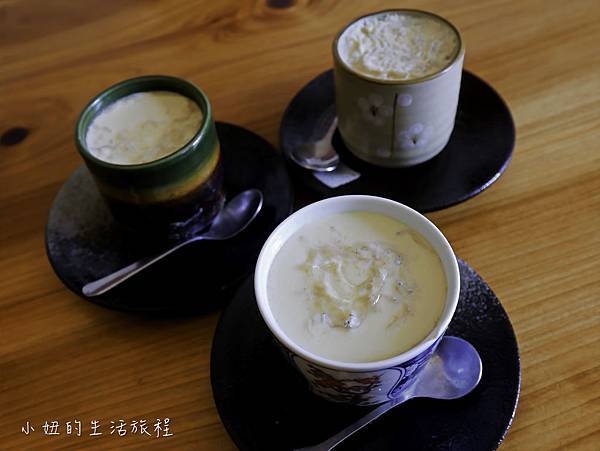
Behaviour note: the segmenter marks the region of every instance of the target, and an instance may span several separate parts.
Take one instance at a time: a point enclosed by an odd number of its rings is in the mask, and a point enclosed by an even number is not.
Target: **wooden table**
[[[214,408],[209,379],[209,352],[218,313],[178,320],[144,318],[108,310],[81,300],[62,285],[49,266],[44,249],[44,227],[51,202],[63,182],[81,162],[72,142],[76,116],[91,97],[114,82],[140,74],[163,73],[184,77],[202,86],[212,100],[216,117],[252,129],[276,145],[279,121],[288,101],[306,81],[331,66],[330,43],[337,29],[359,14],[395,6],[399,2],[278,0],[253,2],[129,1],[61,1],[5,0],[0,7],[0,449],[155,447],[160,448],[235,449]],[[408,1],[400,6],[423,8],[447,17],[462,30],[467,48],[465,66],[492,84],[510,104],[517,126],[517,143],[513,161],[501,179],[483,194],[461,205],[428,215],[444,232],[458,253],[483,275],[503,302],[516,329],[522,356],[522,391],[516,417],[503,449],[596,449],[600,441],[600,151],[600,54],[599,1],[497,1]],[[170,417],[173,437],[110,436],[109,420],[147,419],[149,424]],[[44,436],[41,424],[60,420],[61,436]],[[66,421],[82,421],[82,437],[65,434]],[[101,420],[102,437],[89,436],[92,420]],[[21,432],[29,420],[35,431]]]

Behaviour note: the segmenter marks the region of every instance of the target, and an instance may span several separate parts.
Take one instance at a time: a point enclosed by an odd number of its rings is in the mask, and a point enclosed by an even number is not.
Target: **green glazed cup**
[[[207,226],[220,210],[224,202],[222,169],[219,142],[208,97],[196,86],[185,80],[175,77],[154,75],[129,79],[110,87],[98,95],[85,107],[76,124],[76,145],[103,196],[116,220],[125,227],[142,233],[162,234],[171,238],[182,238]],[[140,164],[124,165],[107,162],[94,156],[86,147],[86,133],[91,122],[103,109],[121,98],[131,94],[146,91],[169,91],[181,94],[196,102],[203,113],[203,120],[199,129],[192,139],[180,149],[159,159]]]

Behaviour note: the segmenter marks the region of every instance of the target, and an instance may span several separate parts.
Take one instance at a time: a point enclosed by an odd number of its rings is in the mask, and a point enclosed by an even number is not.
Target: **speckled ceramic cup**
[[[444,334],[454,314],[458,301],[460,282],[457,260],[449,244],[441,232],[426,217],[406,206],[391,200],[372,196],[352,195],[331,198],[314,203],[295,212],[275,229],[264,244],[256,265],[254,284],[257,304],[263,319],[290,362],[304,377],[314,393],[330,401],[362,405],[372,405],[382,403],[401,396],[410,387],[429,360]],[[418,344],[405,352],[384,360],[361,363],[352,363],[333,360],[314,354],[294,342],[279,325],[270,308],[267,286],[270,268],[276,255],[287,239],[306,224],[318,220],[324,216],[351,211],[363,211],[383,214],[406,224],[428,241],[439,256],[446,276],[447,291],[444,309],[433,330]]]
[[[85,108],[78,119],[76,127],[76,145],[112,213],[119,223],[138,232],[163,235],[177,238],[206,227],[222,207],[224,199],[222,188],[223,179],[220,154],[220,148],[209,100],[197,86],[183,79],[167,76],[143,76],[121,82],[107,89],[94,98]],[[203,120],[198,131],[188,143],[171,154],[146,163],[126,165],[116,164],[99,159],[90,152],[86,145],[86,133],[91,122],[105,107],[130,94],[148,91],[170,91],[181,94],[196,102],[203,114]]]
[[[458,101],[464,55],[464,47],[459,31],[445,19],[431,13],[415,10],[398,9],[378,12],[358,18],[339,32],[333,43],[333,51],[337,116],[340,134],[347,148],[359,158],[376,165],[390,167],[404,167],[419,164],[434,157],[445,147],[453,130]],[[445,24],[456,33],[459,44],[455,53],[446,66],[434,73],[423,77],[405,80],[391,80],[378,78],[360,73],[345,62],[339,51],[339,43],[347,29],[357,22],[369,17],[385,14],[424,15]]]

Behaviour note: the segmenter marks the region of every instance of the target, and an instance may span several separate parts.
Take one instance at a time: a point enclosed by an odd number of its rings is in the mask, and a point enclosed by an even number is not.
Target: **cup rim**
[[[362,195],[347,195],[325,199],[306,206],[292,214],[277,227],[267,239],[261,250],[257,261],[254,278],[254,285],[256,300],[261,316],[274,337],[287,349],[306,360],[322,367],[341,371],[360,372],[378,370],[403,364],[424,352],[443,336],[454,314],[458,301],[460,286],[460,279],[458,265],[455,254],[447,240],[438,228],[422,214],[401,203],[381,197]],[[404,352],[386,359],[366,362],[347,362],[326,358],[304,349],[287,336],[275,319],[268,302],[267,283],[272,262],[285,240],[280,236],[290,227],[289,237],[304,224],[295,225],[303,215],[322,210],[326,212],[333,203],[356,203],[358,208],[347,208],[342,211],[364,211],[358,205],[363,202],[380,204],[389,210],[401,211],[404,216],[416,219],[422,229],[426,229],[435,236],[436,244],[424,236],[429,243],[441,246],[444,253],[436,250],[444,268],[447,280],[447,290],[444,311],[431,332],[415,346]]]
[[[124,80],[112,85],[93,97],[87,104],[79,115],[75,127],[75,138],[77,149],[83,158],[97,165],[120,171],[137,171],[156,168],[162,165],[178,161],[184,158],[197,147],[208,132],[212,116],[212,108],[209,100],[205,93],[195,84],[187,80],[175,76],[159,75],[145,75]],[[173,152],[158,159],[136,164],[119,164],[100,159],[91,153],[87,147],[86,142],[87,127],[84,127],[84,122],[90,117],[88,124],[107,106],[128,95],[138,92],[146,92],[154,89],[142,89],[122,95],[102,108],[98,106],[110,95],[131,85],[145,85],[149,83],[155,83],[163,85],[158,90],[169,91],[183,95],[197,103],[203,113],[202,122],[198,130],[190,140],[181,147]],[[191,98],[174,88],[182,85],[195,92],[198,98]]]
[[[388,85],[410,85],[419,84],[439,77],[449,71],[460,59],[465,51],[464,42],[461,34],[457,27],[444,17],[428,11],[418,9],[406,8],[392,8],[362,15],[354,19],[343,27],[336,35],[333,41],[332,47],[334,60],[340,68],[344,69],[347,73],[367,81],[379,84]],[[434,73],[413,79],[403,80],[387,80],[363,74],[355,70],[346,63],[339,53],[339,48],[338,44],[339,40],[346,30],[359,21],[369,17],[385,14],[387,13],[398,13],[414,15],[424,15],[432,17],[448,25],[455,33],[459,41],[459,45],[453,58],[442,68]]]

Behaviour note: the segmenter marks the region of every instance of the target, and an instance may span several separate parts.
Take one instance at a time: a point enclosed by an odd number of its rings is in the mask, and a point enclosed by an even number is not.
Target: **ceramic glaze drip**
[[[364,18],[351,25],[342,35],[338,42],[339,54],[346,64],[361,74],[385,80],[407,80],[419,78],[433,74],[441,70],[449,64],[456,53],[460,44],[457,34],[448,24],[434,17],[424,14],[414,14],[395,12],[390,12]]]
[[[276,321],[288,337],[303,348],[320,356],[344,362],[367,362],[388,358],[410,349],[428,336],[436,325],[444,308],[446,295],[446,278],[440,259],[431,246],[421,235],[401,222],[381,214],[366,212],[347,212],[327,216],[315,222],[307,224],[285,241],[275,257],[268,276],[267,289],[269,304]]]
[[[99,159],[112,163],[126,165],[146,163],[159,159],[175,152],[189,142],[197,132],[202,124],[203,114],[197,103],[182,95],[166,91],[151,91],[132,94],[118,100],[104,109],[92,122],[87,131],[86,138],[86,145],[91,153]]]

